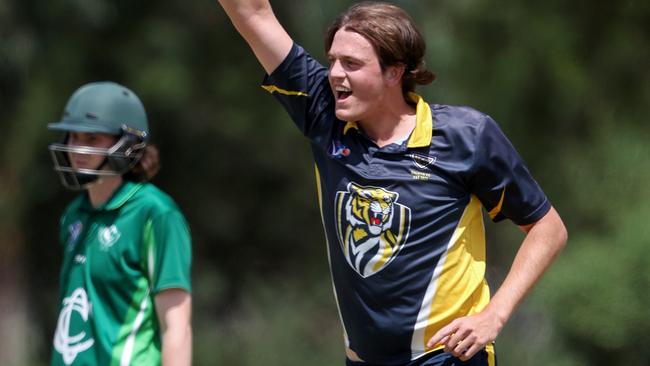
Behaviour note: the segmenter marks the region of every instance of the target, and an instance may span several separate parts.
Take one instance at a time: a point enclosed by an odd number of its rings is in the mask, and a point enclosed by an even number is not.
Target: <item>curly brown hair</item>
[[[144,149],[142,156],[135,166],[128,172],[123,175],[124,179],[139,182],[149,181],[160,171],[160,164],[159,151],[155,145],[147,145]]]

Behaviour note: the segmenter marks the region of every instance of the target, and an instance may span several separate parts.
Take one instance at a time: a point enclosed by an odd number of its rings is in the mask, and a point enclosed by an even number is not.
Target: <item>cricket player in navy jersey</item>
[[[161,365],[189,366],[191,362],[191,283],[190,279],[191,241],[186,221],[171,198],[147,181],[157,173],[159,166],[158,152],[153,145],[148,145],[149,129],[144,107],[138,97],[126,87],[109,81],[86,84],[73,93],[65,107],[61,121],[49,124],[48,128],[64,132],[63,142],[49,145],[55,167],[65,187],[81,191],[65,210],[60,222],[63,259],[60,276],[59,316],[53,342],[51,365],[77,365],[92,366]]]
[[[218,0],[267,73],[262,86],[279,100],[302,133],[310,140],[315,162],[320,207],[328,246],[328,255],[336,300],[342,321],[348,365],[496,365],[493,342],[515,309],[565,245],[567,234],[562,220],[496,123],[488,116],[471,108],[430,104],[414,93],[416,85],[429,84],[435,77],[424,65],[425,43],[409,15],[393,4],[369,2],[354,5],[335,20],[324,37],[329,66],[323,66],[292,40],[275,17],[268,0]],[[509,219],[527,232],[506,279],[492,297],[484,277],[486,264],[482,206],[494,221]]]

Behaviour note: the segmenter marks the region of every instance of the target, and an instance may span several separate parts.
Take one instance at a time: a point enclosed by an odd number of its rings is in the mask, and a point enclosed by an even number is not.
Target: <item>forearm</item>
[[[469,359],[487,344],[494,341],[516,308],[550,265],[566,243],[567,237],[566,229],[555,209],[551,209],[542,219],[524,229],[527,234],[516,256],[510,271],[498,291],[484,310],[476,314],[456,319],[439,330],[427,343],[427,347],[433,347],[439,344],[444,346],[444,351],[449,352],[464,361]]]
[[[504,325],[521,302],[548,268],[565,245],[567,238],[567,232],[556,210],[552,207],[548,214],[530,228],[514,260],[511,268],[506,278],[486,308],[486,312],[492,312],[497,318]]]
[[[162,337],[162,366],[187,366],[191,365],[192,351],[192,332],[191,327],[188,323],[186,326],[178,326],[166,329]]]
[[[189,293],[182,289],[169,289],[161,292],[154,297],[156,310],[159,320],[162,342],[162,366],[191,366],[192,346],[191,307],[191,297]]]
[[[268,0],[218,0],[237,30],[249,45],[260,63],[269,75],[282,62],[289,52],[294,42],[278,21],[273,12]]]
[[[236,27],[244,22],[254,16],[258,16],[261,14],[272,14],[272,10],[268,0],[218,0],[220,4]]]

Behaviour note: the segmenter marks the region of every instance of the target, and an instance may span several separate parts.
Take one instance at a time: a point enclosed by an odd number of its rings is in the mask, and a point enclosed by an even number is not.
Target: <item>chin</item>
[[[336,111],[335,116],[336,114],[336,118],[342,121],[349,121],[348,117],[347,119],[347,114],[344,112],[342,112]]]
[[[349,110],[345,109],[341,109],[337,108],[335,111],[335,116],[336,114],[337,119],[344,121],[358,121],[359,119],[359,114]]]

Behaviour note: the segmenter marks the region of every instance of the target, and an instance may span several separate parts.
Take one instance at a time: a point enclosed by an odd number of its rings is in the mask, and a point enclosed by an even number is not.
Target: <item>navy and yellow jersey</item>
[[[315,159],[319,200],[328,246],[328,253],[335,294],[344,329],[348,356],[373,363],[385,364],[404,363],[433,350],[425,348],[427,340],[453,319],[480,312],[490,300],[489,288],[485,280],[485,238],[481,207],[485,207],[494,222],[507,218],[519,225],[531,224],[541,218],[550,208],[550,203],[511,144],[490,117],[471,108],[429,104],[416,94],[410,95],[416,107],[416,127],[405,142],[379,147],[367,137],[356,123],[337,120],[334,111],[334,98],[327,79],[327,69],[312,58],[299,45],[294,45],[288,56],[276,70],[264,80],[263,87],[275,95],[304,135],[309,138]],[[493,350],[490,344],[486,349],[493,357]]]

